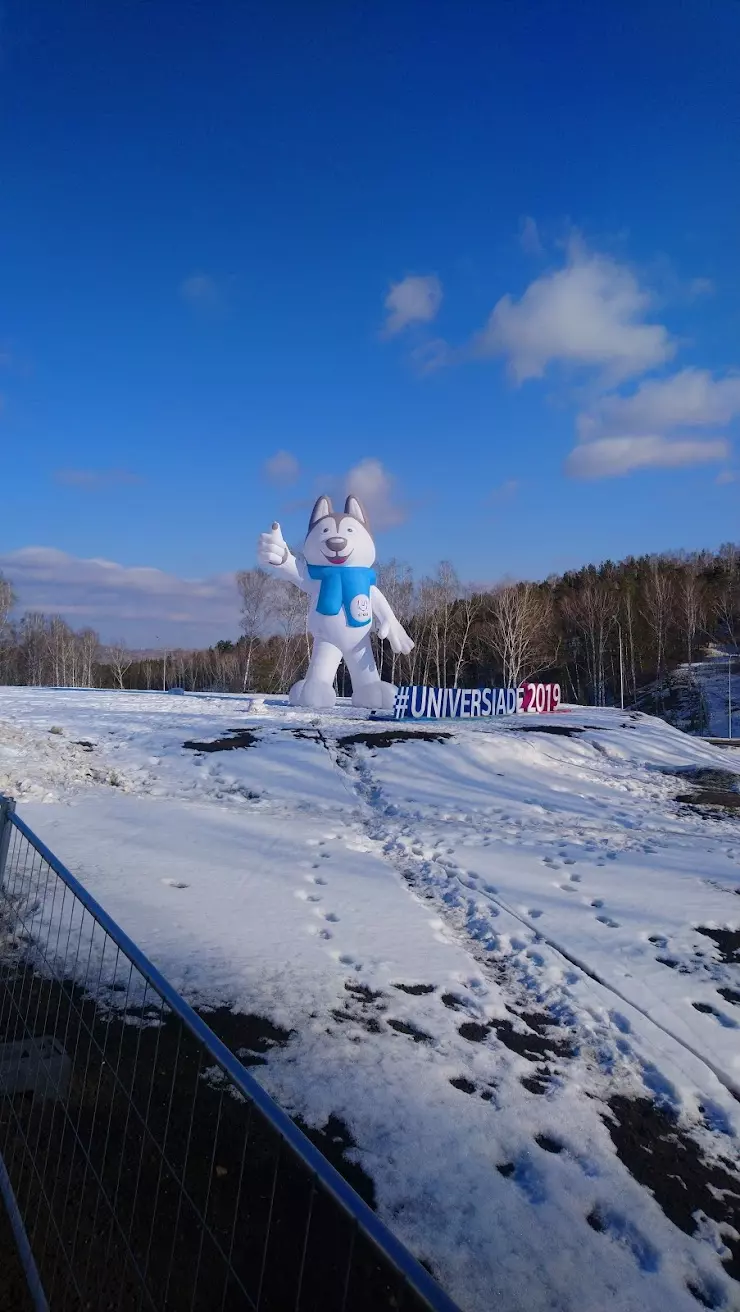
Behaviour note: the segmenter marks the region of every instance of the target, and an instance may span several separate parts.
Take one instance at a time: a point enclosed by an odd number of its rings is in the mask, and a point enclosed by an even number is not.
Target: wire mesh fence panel
[[[30,1276],[37,1272],[36,1306],[59,1312],[106,1309],[116,1312],[171,1309],[175,1312],[315,1312],[418,1312],[422,1309],[455,1309],[444,1294],[269,1098],[234,1057],[7,805],[0,807],[0,1162],[28,1244]]]

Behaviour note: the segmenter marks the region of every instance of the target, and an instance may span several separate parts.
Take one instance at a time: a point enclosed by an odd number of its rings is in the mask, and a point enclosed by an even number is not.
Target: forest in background
[[[507,582],[492,586],[464,584],[448,562],[441,562],[435,574],[416,580],[410,567],[393,560],[377,567],[378,583],[416,644],[409,657],[398,657],[377,640],[377,655],[384,677],[396,682],[451,686],[515,685],[535,676],[561,683],[565,701],[597,705],[619,704],[622,686],[626,705],[636,704],[642,688],[670,683],[669,675],[678,665],[695,663],[709,642],[721,642],[737,652],[740,635],[740,546],[726,543],[717,551],[675,552],[591,565],[537,582]],[[202,691],[282,693],[305,671],[310,650],[306,627],[306,597],[298,589],[258,568],[235,575],[235,612],[240,608],[242,636],[236,641],[225,639],[208,648],[142,654],[128,649],[124,641],[102,644],[92,628],[72,629],[61,617],[32,612],[13,621],[13,582],[0,576],[0,684],[134,689],[179,688]],[[350,691],[343,665],[336,679],[340,695]]]

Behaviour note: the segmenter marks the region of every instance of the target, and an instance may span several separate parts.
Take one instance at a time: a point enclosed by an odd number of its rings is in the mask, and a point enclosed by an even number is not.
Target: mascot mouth
[[[328,563],[334,565],[342,565],[346,563],[352,553],[351,551],[343,556],[338,555],[332,556],[324,556]]]

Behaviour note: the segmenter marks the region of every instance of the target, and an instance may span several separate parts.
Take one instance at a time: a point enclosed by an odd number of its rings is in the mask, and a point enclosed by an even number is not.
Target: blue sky
[[[0,567],[15,581],[21,600],[138,640],[208,641],[237,627],[229,573],[253,563],[256,534],[278,516],[290,541],[301,543],[307,504],[318,491],[353,486],[371,504],[381,556],[397,555],[423,573],[445,556],[470,580],[542,575],[591,560],[682,546],[715,545],[737,535],[740,335],[740,5],[729,0],[538,3],[452,5],[431,0],[348,0],[90,5],[79,0],[5,0],[0,28],[2,316],[0,320],[0,445],[5,455],[0,525]]]

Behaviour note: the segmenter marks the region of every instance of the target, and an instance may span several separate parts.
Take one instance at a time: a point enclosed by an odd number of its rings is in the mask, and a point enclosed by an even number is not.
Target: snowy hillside
[[[679,666],[658,682],[641,691],[638,697],[638,706],[645,711],[652,711],[684,731],[704,737],[728,738],[730,725],[729,707],[732,703],[732,736],[740,738],[740,656],[715,648],[707,658],[690,666],[686,664]]]
[[[740,751],[716,749],[645,715],[580,709],[549,717],[411,726],[367,719],[348,706],[318,717],[271,699],[0,689],[0,790],[15,794],[21,814],[183,992],[199,1007],[226,1006],[271,1020],[276,1037],[256,1075],[285,1108],[317,1127],[337,1116],[357,1145],[348,1153],[373,1180],[379,1213],[434,1271],[465,1312],[567,1312],[740,1309],[740,811],[705,803],[730,799],[740,777]]]

